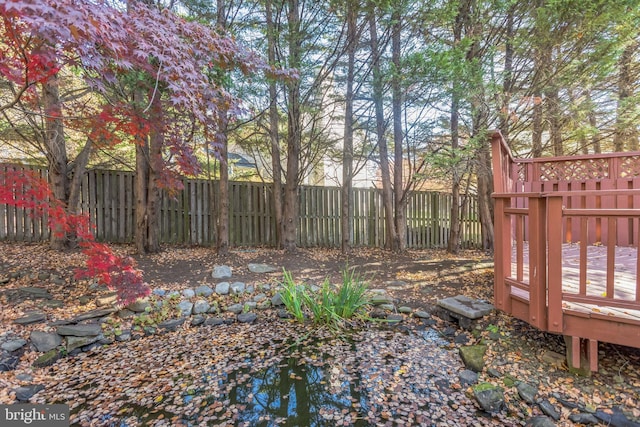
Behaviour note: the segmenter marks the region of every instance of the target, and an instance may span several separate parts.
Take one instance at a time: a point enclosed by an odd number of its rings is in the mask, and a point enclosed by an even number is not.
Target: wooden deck
[[[542,330],[564,335],[568,343],[569,365],[597,370],[598,341],[640,348],[640,264],[638,249],[640,238],[640,152],[532,159],[514,159],[500,132],[492,136],[495,212],[495,263],[494,302],[496,307]]]

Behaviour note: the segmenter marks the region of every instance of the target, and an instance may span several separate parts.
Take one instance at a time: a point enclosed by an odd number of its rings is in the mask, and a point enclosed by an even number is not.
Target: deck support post
[[[565,334],[564,338],[566,346],[566,354],[567,362],[570,372],[583,376],[591,376],[591,373],[598,371],[598,341],[593,339],[584,339],[574,336],[566,336]]]
[[[548,289],[548,330],[552,332],[563,333],[564,327],[562,305],[563,292],[562,285],[562,232],[563,228],[562,217],[562,197],[550,196],[547,201],[547,225],[548,251],[547,255],[548,275],[547,287]]]
[[[534,326],[542,330],[547,330],[547,258],[546,253],[547,239],[546,235],[547,225],[546,227],[547,206],[546,199],[542,197],[529,197],[529,284],[530,288],[529,293],[529,302],[530,306],[529,315],[529,323]]]

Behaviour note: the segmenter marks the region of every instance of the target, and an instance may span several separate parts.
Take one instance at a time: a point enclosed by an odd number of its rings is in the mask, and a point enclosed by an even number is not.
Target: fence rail
[[[81,211],[89,215],[98,240],[112,242],[132,242],[135,231],[135,174],[131,172],[98,170],[88,170],[84,177],[81,189]],[[219,181],[184,178],[184,189],[172,195],[165,191],[161,192],[160,226],[162,243],[211,245],[216,243],[216,195],[219,189]],[[275,224],[273,212],[271,184],[247,182],[229,182],[230,244],[234,246],[273,246],[275,241]],[[341,189],[336,187],[300,186],[299,194],[298,246],[303,247],[338,247],[341,243]],[[446,246],[450,227],[451,196],[445,193],[429,192],[414,192],[409,199],[407,209],[407,246],[411,248],[434,248]],[[380,190],[356,188],[353,192],[354,208],[352,245],[356,246],[383,247],[385,240],[385,217]],[[34,217],[28,210],[0,204],[0,240],[27,241],[40,241],[48,239],[49,233],[46,219]],[[479,247],[481,238],[475,198],[463,198],[461,232],[462,246],[468,248]],[[0,164],[0,171],[21,170],[21,166]],[[46,178],[47,169],[36,169]]]

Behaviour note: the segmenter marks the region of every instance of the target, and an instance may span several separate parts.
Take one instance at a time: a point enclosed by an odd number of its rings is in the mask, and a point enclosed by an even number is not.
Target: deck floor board
[[[613,299],[624,301],[638,301],[638,296],[636,295],[637,249],[633,247],[615,247],[614,278],[614,294]],[[607,246],[597,246],[593,245],[587,247],[586,296],[606,297],[607,263]],[[579,295],[580,257],[580,244],[564,244],[563,249],[562,276],[563,293]],[[613,319],[622,318],[640,322],[640,302],[638,302],[639,310],[623,309],[602,304],[591,304],[563,301],[563,310],[568,311],[580,312],[591,315],[596,313]],[[528,261],[529,247],[526,241],[523,246],[523,283],[529,283],[529,268]],[[511,266],[511,278],[515,279],[517,275],[517,267],[516,250],[514,244]],[[512,293],[518,297],[528,299],[528,292],[523,290],[512,287]]]

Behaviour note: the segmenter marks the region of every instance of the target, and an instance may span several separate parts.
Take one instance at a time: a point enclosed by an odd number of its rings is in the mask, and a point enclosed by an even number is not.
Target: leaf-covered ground
[[[636,349],[600,344],[600,371],[588,379],[571,375],[564,365],[553,366],[543,359],[548,352],[564,353],[563,339],[539,332],[523,323],[498,313],[485,318],[473,334],[436,318],[429,323],[409,316],[400,326],[369,325],[338,336],[278,318],[274,310],[260,311],[257,323],[193,327],[186,323],[180,330],[110,345],[60,360],[54,366],[35,370],[30,366],[39,353],[25,351],[16,370],[0,373],[0,403],[14,403],[14,387],[29,383],[43,384],[45,388],[30,400],[35,403],[67,402],[72,407],[72,422],[78,425],[321,425],[522,425],[531,416],[540,414],[539,406],[526,404],[519,398],[513,382],[526,381],[538,386],[540,398],[548,399],[562,414],[558,425],[574,425],[567,418],[573,411],[559,401],[574,403],[590,410],[620,407],[631,420],[640,418],[640,352]],[[247,271],[247,263],[265,263],[289,270],[298,282],[317,283],[328,276],[336,283],[344,266],[355,268],[376,288],[385,288],[403,305],[430,310],[439,298],[461,294],[490,300],[492,296],[492,273],[490,261],[484,254],[469,251],[453,258],[441,251],[409,251],[399,256],[378,250],[358,249],[348,258],[333,250],[300,250],[295,256],[268,249],[236,249],[226,258],[219,258],[207,248],[168,248],[160,254],[136,258],[151,286],[171,291],[218,282],[210,277],[213,266],[224,264],[233,267],[233,281],[275,285],[283,278],[281,273],[258,274]],[[81,255],[71,252],[60,254],[40,244],[0,243],[0,276],[22,271],[29,274],[0,286],[0,335],[10,332],[26,339],[32,329],[43,329],[43,325],[18,326],[11,322],[33,308],[47,312],[49,320],[64,319],[95,308],[95,298],[104,292],[88,283],[69,280],[73,269],[83,264]],[[484,340],[488,343],[486,368],[479,379],[505,388],[506,409],[494,417],[480,412],[467,386],[461,383],[457,374],[464,369],[456,348]],[[21,286],[43,286],[64,303],[62,307],[44,307],[37,301],[15,299],[11,290]],[[60,277],[57,284],[50,280],[42,271]],[[123,245],[116,250],[126,255],[132,248]]]

